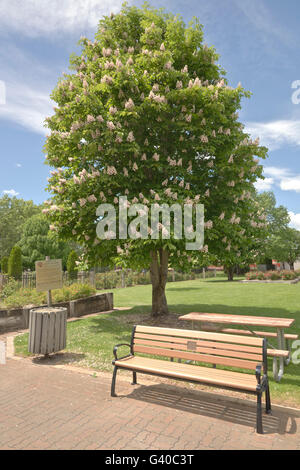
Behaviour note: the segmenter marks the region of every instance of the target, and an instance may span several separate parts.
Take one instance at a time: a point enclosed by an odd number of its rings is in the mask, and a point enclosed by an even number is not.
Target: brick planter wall
[[[113,293],[105,293],[103,294],[97,294],[89,297],[56,304],[54,306],[67,308],[68,318],[73,317],[80,317],[88,314],[108,311],[113,309]],[[11,331],[22,329],[27,329],[29,326],[29,312],[32,307],[27,308],[19,308],[7,310],[0,310],[0,332]]]

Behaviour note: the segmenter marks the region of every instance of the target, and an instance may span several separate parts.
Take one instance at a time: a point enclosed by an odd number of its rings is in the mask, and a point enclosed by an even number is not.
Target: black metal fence
[[[119,269],[115,270],[102,270],[102,272],[97,272],[97,270],[83,271],[75,273],[71,275],[67,272],[63,272],[63,285],[69,285],[75,283],[88,283],[99,290],[103,289],[120,288],[130,287],[134,285],[142,285],[151,284],[150,272],[146,270],[139,272],[133,271],[129,269]],[[181,273],[170,269],[168,275],[168,282],[172,282],[206,278],[216,276],[216,270],[204,270],[200,269],[189,273]],[[36,286],[36,274],[32,271],[24,271],[21,278],[18,282],[20,287],[25,288],[34,289]],[[0,290],[7,283],[9,279],[7,275],[0,274]]]

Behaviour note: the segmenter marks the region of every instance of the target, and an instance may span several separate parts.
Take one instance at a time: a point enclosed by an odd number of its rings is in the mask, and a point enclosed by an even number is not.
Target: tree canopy
[[[8,275],[16,279],[21,279],[22,275],[23,264],[22,263],[22,252],[20,247],[18,246],[14,246],[11,251],[8,261]]]
[[[63,259],[63,264],[65,267],[68,255],[71,250],[70,246],[65,242],[58,239],[57,234],[50,231],[49,228],[49,223],[44,214],[37,214],[28,219],[24,224],[21,238],[18,244],[21,248],[23,256],[23,267],[35,270],[35,261],[42,260],[47,256],[53,259]]]
[[[12,248],[19,240],[21,236],[23,226],[26,220],[28,220],[33,215],[41,212],[41,208],[34,204],[33,201],[24,201],[23,199],[15,197],[10,197],[5,195],[0,198],[0,258],[2,258],[9,255]]]
[[[255,244],[265,226],[264,214],[258,211],[253,198],[253,184],[262,173],[260,158],[265,158],[267,150],[245,133],[238,114],[242,99],[251,95],[239,84],[235,89],[229,85],[214,48],[204,43],[202,27],[196,17],[186,26],[181,18],[146,6],[142,8],[129,7],[125,4],[119,14],[101,18],[94,41],[81,37],[81,55],[71,55],[70,71],[61,78],[51,97],[57,104],[54,115],[45,121],[50,130],[45,147],[47,163],[54,168],[49,179],[51,198],[45,211],[51,219],[51,229],[63,237],[76,240],[85,247],[86,256],[94,263],[100,259],[105,263],[121,263],[129,266],[150,267],[153,289],[153,314],[166,313],[165,283],[168,266],[184,270],[204,260],[208,252],[229,265],[241,259]],[[122,240],[118,231],[113,239],[101,240],[96,236],[97,217],[96,208],[101,203],[112,203],[119,216],[119,196],[126,196],[128,209],[137,202],[142,205],[140,216],[149,217],[148,209],[155,204],[205,205],[205,243],[202,249],[194,251],[186,250],[187,235],[178,240],[173,229],[159,223],[157,239],[125,236]],[[150,235],[153,230],[149,220],[148,231]],[[138,214],[131,214],[129,221]]]
[[[270,260],[274,259],[280,262],[287,262],[292,266],[295,261],[300,258],[300,232],[293,228],[289,227],[290,217],[287,208],[282,205],[277,206],[276,197],[272,191],[268,191],[257,195],[257,202],[266,215],[266,219],[268,223],[268,232],[267,232],[262,253],[264,257]]]

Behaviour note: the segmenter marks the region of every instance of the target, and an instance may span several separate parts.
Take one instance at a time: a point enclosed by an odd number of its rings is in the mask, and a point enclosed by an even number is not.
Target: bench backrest
[[[262,338],[241,336],[219,333],[190,330],[186,330],[156,327],[138,325],[134,327],[132,335],[132,353],[138,353],[149,354],[155,356],[162,356],[209,363],[240,368],[251,369],[255,370],[257,365],[263,363],[266,370],[266,340]]]

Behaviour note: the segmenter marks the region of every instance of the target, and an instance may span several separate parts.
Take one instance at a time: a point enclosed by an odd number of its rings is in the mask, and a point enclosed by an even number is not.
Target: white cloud
[[[274,183],[274,179],[272,178],[266,178],[263,180],[264,179],[260,179],[255,183],[255,187],[257,191],[270,191]]]
[[[248,133],[253,137],[259,137],[262,145],[268,147],[270,151],[275,150],[287,145],[300,146],[300,120],[277,120],[279,121],[265,122],[267,123],[251,122],[246,123],[245,130]]]
[[[79,35],[88,29],[95,28],[103,15],[112,12],[116,13],[120,8],[123,2],[122,0],[30,0],[22,1],[20,6],[20,0],[0,1],[0,3],[0,29],[10,31],[14,30],[26,36],[34,37],[60,35],[63,33],[70,33],[79,31]]]
[[[47,135],[47,129],[43,128],[43,123],[46,117],[53,114],[53,104],[49,97],[50,92],[42,92],[21,84],[15,83],[7,83],[7,98],[6,105],[0,107],[0,119],[4,119],[15,122],[30,130],[43,135]]]
[[[264,169],[264,174],[268,176],[270,176],[278,180],[279,179],[280,180],[287,177],[291,175],[291,170],[290,170],[286,168],[281,168],[269,166],[265,166]]]
[[[295,213],[291,211],[289,211],[289,215],[291,220],[290,225],[291,227],[296,229],[300,231],[300,213]]]
[[[300,175],[298,175],[294,177],[285,178],[280,181],[280,188],[284,191],[294,191],[298,193],[300,193]]]
[[[17,196],[20,194],[13,189],[9,190],[5,190],[1,193],[7,195],[11,197]]]
[[[293,171],[286,168],[270,167],[264,167],[264,172],[265,180],[259,180],[256,184],[256,188],[260,191],[266,191],[271,189],[272,185],[276,185],[283,191],[294,191],[300,194],[300,175],[296,174]]]
[[[19,168],[23,167],[22,166],[22,164],[18,163],[16,163],[16,167]]]

